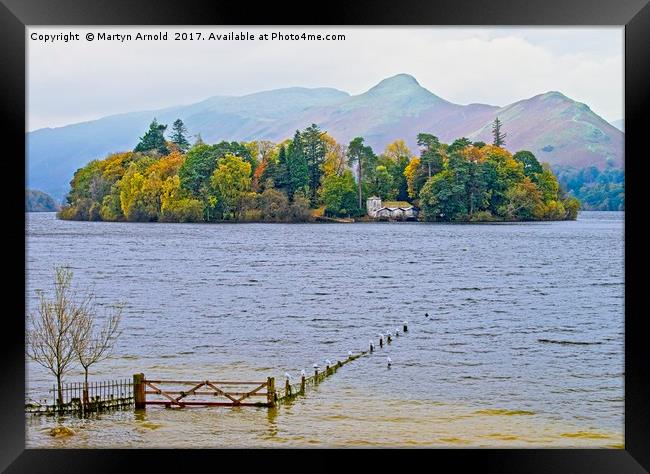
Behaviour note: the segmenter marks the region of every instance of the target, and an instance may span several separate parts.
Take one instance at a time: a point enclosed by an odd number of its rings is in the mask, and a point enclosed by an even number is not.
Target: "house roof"
[[[413,205],[405,201],[387,201],[382,203],[383,207],[394,208],[409,208]]]
[[[418,211],[416,210],[418,209],[413,206],[409,206],[408,208],[396,207],[398,208],[388,207],[383,207],[377,210],[376,213],[378,213],[382,211],[387,211],[392,213],[392,212],[400,210],[401,211],[405,211],[411,209]]]

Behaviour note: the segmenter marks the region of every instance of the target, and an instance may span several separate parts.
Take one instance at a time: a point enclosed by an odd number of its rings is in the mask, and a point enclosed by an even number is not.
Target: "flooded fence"
[[[56,385],[48,391],[49,395],[45,400],[30,400],[25,406],[25,412],[34,414],[91,413],[105,411],[110,409],[125,408],[131,407],[134,403],[133,390],[133,382],[129,379],[120,379],[116,380],[89,382],[86,390],[84,382],[78,382],[63,384],[61,391],[61,397],[62,403],[58,403],[58,390]]]
[[[157,380],[147,379],[143,373],[133,375],[134,403],[136,409],[143,409],[150,405],[160,405],[170,408],[183,408],[189,406],[237,406],[274,407],[281,402],[289,402],[299,396],[305,395],[307,387],[314,386],[336,373],[338,369],[391,343],[400,336],[400,330],[396,329],[380,335],[376,343],[371,339],[367,350],[354,354],[350,351],[346,358],[333,362],[327,361],[323,371],[319,371],[320,367],[315,364],[313,375],[309,376],[303,371],[297,382],[291,383],[292,377],[286,373],[284,387],[276,388],[275,377],[268,377],[266,381]],[[409,331],[405,320],[402,327],[403,335]],[[390,367],[391,362],[389,357],[387,362]]]
[[[199,381],[167,380],[147,380],[144,374],[135,374],[133,378],[134,394],[134,404],[136,409],[144,408],[148,405],[162,405],[168,408],[182,408],[189,406],[269,406],[273,404],[274,382],[273,378],[269,378],[265,381],[215,381],[203,380]]]
[[[275,377],[269,377],[264,381],[167,380],[147,379],[143,373],[134,374],[132,380],[125,379],[121,380],[89,383],[87,393],[82,382],[66,384],[61,391],[63,404],[56,403],[58,392],[56,386],[50,391],[53,395],[51,405],[45,400],[26,404],[26,412],[33,413],[55,414],[68,412],[87,413],[103,411],[108,409],[133,407],[137,409],[143,409],[150,405],[158,405],[170,408],[182,408],[190,406],[233,406],[274,407],[281,402],[289,402],[299,396],[304,396],[308,387],[317,385],[345,365],[382,348],[400,336],[400,330],[396,329],[385,334],[380,333],[376,345],[374,340],[370,340],[368,349],[354,354],[350,351],[347,357],[333,362],[327,360],[322,372],[318,364],[314,364],[314,374],[309,376],[303,370],[297,382],[292,383],[293,377],[286,373],[284,387],[276,388]],[[404,335],[409,331],[405,320],[402,329]],[[386,364],[392,365],[389,357]]]

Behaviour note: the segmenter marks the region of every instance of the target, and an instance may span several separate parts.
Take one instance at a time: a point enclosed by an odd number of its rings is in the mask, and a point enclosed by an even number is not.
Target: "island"
[[[75,172],[66,203],[57,214],[62,220],[154,222],[280,222],[414,220],[438,222],[467,222],[575,220],[580,208],[579,200],[565,193],[550,167],[525,149],[512,153],[506,149],[502,124],[498,116],[492,125],[493,143],[473,142],[462,136],[448,145],[431,133],[417,134],[418,153],[414,154],[400,138],[389,144],[379,155],[358,136],[345,146],[315,124],[296,131],[292,138],[276,143],[266,140],[206,144],[199,134],[194,143],[189,143],[186,127],[180,118],[173,123],[170,138],[164,137],[167,126],[154,120],[133,150],[115,153],[89,163]]]

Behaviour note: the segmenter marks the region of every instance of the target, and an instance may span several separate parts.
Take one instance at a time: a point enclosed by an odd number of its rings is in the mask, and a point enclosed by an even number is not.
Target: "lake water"
[[[408,320],[410,332],[375,354],[355,360],[290,404],[276,408],[148,408],[145,412],[119,411],[86,420],[28,415],[27,447],[242,447],[267,446],[416,446],[448,447],[623,446],[624,382],[624,213],[582,212],[577,221],[479,225],[407,223],[346,224],[150,224],[59,221],[50,213],[27,214],[27,274],[28,308],[33,308],[35,288],[51,291],[54,265],[67,264],[74,270],[74,284],[93,288],[101,305],[124,301],[123,330],[113,358],[94,366],[90,380],[129,378],[142,371],[148,378],[264,380],[273,375],[281,386],[286,371],[297,377],[302,370],[366,349],[370,340]],[[41,367],[28,362],[27,396],[39,400],[54,380]],[[76,431],[73,437],[51,439],[46,430],[60,422]],[[66,380],[81,381],[81,373],[74,372]],[[394,362],[389,370],[386,356]]]

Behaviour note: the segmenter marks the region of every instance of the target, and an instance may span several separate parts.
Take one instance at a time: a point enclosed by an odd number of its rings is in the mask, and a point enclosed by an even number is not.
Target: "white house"
[[[409,203],[404,201],[389,201],[382,203],[381,197],[373,196],[367,199],[367,215],[378,220],[416,220],[418,216],[418,209]]]

